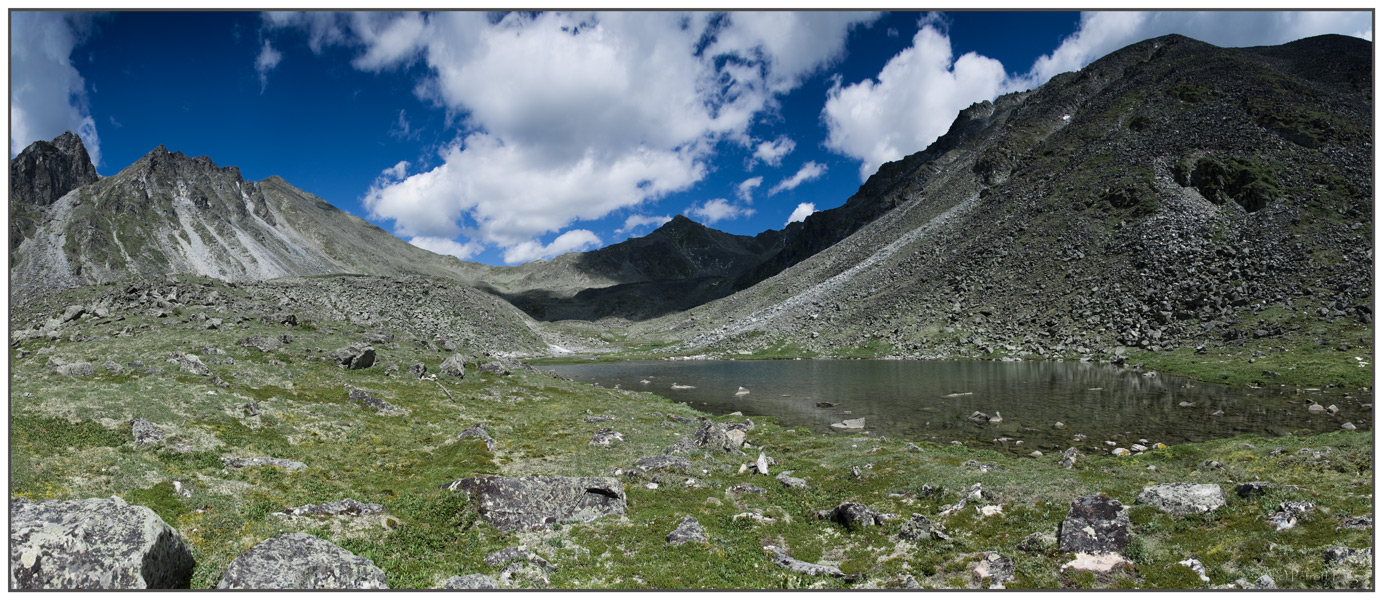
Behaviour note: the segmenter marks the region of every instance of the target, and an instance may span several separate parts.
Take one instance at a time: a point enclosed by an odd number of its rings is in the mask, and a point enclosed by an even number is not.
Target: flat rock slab
[[[676,456],[664,455],[643,457],[636,460],[635,464],[638,468],[650,471],[659,470],[688,471],[690,468],[690,463],[688,459]]]
[[[540,476],[525,477],[480,476],[460,479],[441,486],[449,490],[465,492],[478,503],[480,514],[495,527],[505,531],[538,529],[556,523],[591,521],[607,515],[624,514],[627,506],[623,487],[617,479],[606,477],[574,477]]]
[[[1121,553],[1129,544],[1129,528],[1130,522],[1127,510],[1121,503],[1108,497],[1095,495],[1082,497],[1072,501],[1070,510],[1058,529],[1058,549],[1063,552],[1073,552],[1090,554]]]
[[[289,470],[297,470],[306,468],[305,464],[301,462],[292,460],[264,457],[252,457],[250,458],[223,458],[223,465],[227,468],[241,468],[252,467],[273,466],[283,468]]]
[[[1123,565],[1132,563],[1117,553],[1106,553],[1090,554],[1077,552],[1075,559],[1061,566],[1062,571],[1070,570],[1087,571],[1097,573],[1108,573]]]
[[[195,563],[188,547],[177,532],[147,507],[127,504],[119,498],[61,501],[53,500],[35,503],[24,499],[12,499],[10,503],[10,589],[164,589],[189,587]]]
[[[818,576],[822,575],[840,577],[845,577],[844,573],[837,567],[804,562],[793,558],[781,549],[774,546],[766,546],[765,548],[772,556],[773,562],[779,566],[796,572],[811,576]]]
[[[381,413],[395,415],[411,413],[408,409],[402,409],[384,400],[375,397],[368,391],[356,388],[350,388],[348,394],[348,398],[353,401],[363,404],[365,407],[373,409]]]
[[[866,505],[852,502],[845,502],[832,509],[816,512],[817,519],[830,520],[848,527],[869,527],[877,525],[883,525],[888,521],[897,517],[894,515],[882,513],[869,509]]]
[[[279,589],[388,589],[384,573],[370,561],[318,537],[302,533],[291,533],[264,541],[234,559],[227,568],[217,589],[245,589],[256,590]]]
[[[1220,486],[1213,484],[1172,483],[1146,486],[1136,499],[1136,504],[1152,505],[1167,513],[1178,515],[1199,514],[1207,513],[1225,505],[1226,501],[1224,493]]]
[[[972,570],[982,583],[987,577],[990,581],[989,589],[1004,589],[1004,584],[1015,579],[1016,567],[1012,560],[996,552],[985,552],[980,560]]]

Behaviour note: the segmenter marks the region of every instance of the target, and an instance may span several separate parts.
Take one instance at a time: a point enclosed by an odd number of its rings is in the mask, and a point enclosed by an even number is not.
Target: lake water
[[[1294,388],[1231,388],[1162,375],[1147,378],[1141,372],[1099,364],[1070,362],[914,361],[876,360],[790,360],[782,361],[648,361],[542,367],[572,379],[631,390],[647,391],[716,415],[739,411],[748,416],[769,415],[788,426],[803,426],[820,433],[866,433],[904,439],[989,445],[1018,454],[1059,451],[1071,446],[1112,450],[1106,439],[1126,448],[1142,439],[1172,445],[1251,433],[1270,436],[1311,434],[1337,430],[1347,420],[1366,430],[1372,418],[1369,395],[1348,397],[1341,391],[1300,391]],[[830,424],[861,417],[866,421],[863,430],[836,430]],[[967,419],[975,411],[1003,417],[999,424],[979,424]],[[1306,408],[1314,401],[1339,407],[1339,414],[1311,413]],[[750,393],[736,395],[741,386]]]

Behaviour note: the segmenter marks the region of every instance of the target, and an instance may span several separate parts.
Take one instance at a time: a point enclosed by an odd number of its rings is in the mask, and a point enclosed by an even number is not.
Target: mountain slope
[[[12,252],[27,237],[32,236],[44,209],[72,190],[100,179],[80,138],[71,132],[66,132],[50,142],[40,141],[31,145],[10,161],[9,197],[10,233],[10,248]]]
[[[906,200],[844,241],[740,293],[678,315],[639,325],[633,333],[660,339],[687,339],[681,349],[762,349],[792,344],[812,353],[859,347],[906,355],[1003,354],[1080,357],[1122,345],[1158,349],[1276,335],[1278,312],[1371,324],[1372,210],[1372,45],[1364,40],[1328,35],[1274,48],[1223,49],[1175,35],[1137,43],[1034,90],[971,107],[969,113],[992,113],[969,140],[939,155],[931,149],[887,186]]]
[[[133,277],[172,274],[202,275],[230,281],[257,281],[287,276],[344,273],[400,275],[441,275],[470,282],[489,268],[425,252],[274,177],[257,182],[244,181],[236,167],[219,167],[206,157],[191,158],[160,146],[120,173],[70,190],[43,207],[34,203],[34,226],[12,255],[11,298],[32,297],[52,290]],[[11,200],[12,211],[22,201]]]

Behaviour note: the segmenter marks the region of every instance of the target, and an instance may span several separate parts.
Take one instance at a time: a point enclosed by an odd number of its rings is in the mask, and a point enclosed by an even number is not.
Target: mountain
[[[892,207],[839,242],[771,275],[742,291],[688,311],[631,326],[629,339],[684,340],[674,351],[761,350],[794,345],[803,351],[831,353],[850,348],[910,356],[970,355],[1083,356],[1124,346],[1164,349],[1282,334],[1286,315],[1304,315],[1328,323],[1341,319],[1372,327],[1372,43],[1343,36],[1318,36],[1278,47],[1227,49],[1172,35],[1132,45],[1033,90],[978,104],[962,112],[947,135],[923,152],[882,168],[862,189],[893,199]]]
[[[115,175],[97,180],[79,140],[68,132],[52,143],[37,142],[11,162],[12,298],[31,297],[59,289],[136,277],[176,274],[202,275],[230,281],[260,281],[279,277],[339,273],[395,275],[438,275],[471,282],[489,268],[424,251],[273,176],[259,182],[245,181],[236,167],[219,167],[207,157],[191,157],[159,147]],[[15,213],[27,217],[18,226]]]
[[[33,235],[43,210],[72,190],[100,179],[80,138],[71,132],[67,132],[50,142],[40,141],[29,146],[10,162],[10,248],[12,253],[24,239]]]
[[[1372,43],[1354,38],[1324,35],[1274,47],[1220,48],[1179,35],[1137,43],[1029,91],[1010,94],[963,109],[947,133],[923,151],[884,165],[841,206],[753,237],[722,233],[679,216],[648,235],[596,250],[513,267],[482,266],[423,251],[274,177],[247,183],[236,169],[159,148],[114,176],[97,180],[75,135],[36,145],[11,162],[12,300],[80,285],[173,272],[242,282],[322,274],[420,275],[450,279],[506,300],[539,321],[593,321],[575,330],[617,330],[634,343],[678,343],[674,352],[752,351],[791,346],[808,353],[860,349],[865,354],[1085,356],[1126,346],[1161,349],[1279,335],[1286,314],[1372,323]]]

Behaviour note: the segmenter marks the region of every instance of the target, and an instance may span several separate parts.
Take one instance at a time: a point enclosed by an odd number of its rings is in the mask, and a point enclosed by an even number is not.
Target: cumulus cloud
[[[631,215],[624,221],[624,226],[616,231],[616,235],[622,235],[633,231],[637,229],[651,226],[655,228],[659,227],[671,221],[671,216],[657,216]]]
[[[794,222],[802,221],[810,215],[817,212],[813,203],[800,203],[791,214],[785,224],[785,226]]]
[[[483,250],[483,246],[473,242],[461,243],[452,239],[427,236],[417,236],[407,240],[410,244],[437,254],[450,255],[462,260],[466,260]]]
[[[809,161],[802,166],[797,173],[790,177],[783,179],[768,192],[769,196],[775,195],[780,192],[794,189],[803,183],[814,180],[818,178],[825,173],[827,167],[813,161]]]
[[[765,141],[757,144],[753,153],[754,159],[760,160],[769,165],[774,166],[779,166],[783,157],[792,152],[795,148],[795,142],[784,135],[772,141]]]
[[[747,203],[752,202],[753,191],[761,185],[763,181],[763,176],[756,176],[740,183],[737,187],[737,194],[740,199]]]
[[[707,224],[713,224],[719,221],[750,216],[754,214],[755,210],[751,208],[734,205],[727,200],[718,198],[707,201],[699,206],[695,205],[688,210],[686,214],[698,218]]]
[[[81,138],[94,165],[101,165],[100,139],[91,113],[84,79],[72,63],[71,56],[74,49],[85,40],[91,29],[92,17],[88,15],[47,12],[10,12],[10,156],[15,156],[32,142],[52,139],[70,130]]]
[[[558,236],[549,244],[543,245],[535,240],[531,240],[509,247],[504,253],[504,261],[509,264],[517,264],[541,259],[545,260],[569,252],[583,251],[598,247],[602,244],[599,237],[589,230],[581,229],[567,231]]]
[[[691,186],[704,178],[715,146],[724,139],[749,146],[748,128],[758,114],[776,108],[776,97],[839,58],[849,29],[875,19],[877,15],[850,13],[679,13],[645,12],[509,14],[495,18],[474,11],[424,14],[266,13],[269,29],[301,31],[316,51],[335,44],[359,49],[355,68],[378,71],[421,62],[428,75],[416,84],[415,94],[445,110],[449,121],[459,124],[464,134],[440,152],[441,165],[398,181],[378,180],[363,200],[373,219],[392,220],[399,235],[464,236],[490,245],[525,250],[506,253],[506,259],[544,255],[535,237],[566,229],[577,221],[601,218],[616,210],[635,208]]]
[[[1315,35],[1337,33],[1372,40],[1372,14],[1367,12],[1314,11],[1310,12],[1130,12],[1083,12],[1077,31],[1064,39],[1054,51],[1037,59],[1025,74],[1009,78],[1000,62],[970,52],[954,60],[943,16],[931,14],[922,17],[912,45],[891,59],[876,77],[853,84],[832,86],[821,116],[828,129],[827,148],[861,161],[860,176],[863,181],[882,164],[926,148],[949,128],[959,111],[972,103],[995,98],[998,94],[1034,88],[1059,73],[1078,70],[1106,54],[1145,39],[1176,33],[1220,46],[1237,47],[1280,44]]]
[[[1004,66],[997,61],[971,52],[954,59],[949,38],[928,23],[915,34],[912,45],[890,59],[876,78],[845,86],[838,83],[829,90],[822,117],[828,128],[827,148],[861,161],[860,176],[862,182],[884,163],[923,149],[947,130],[960,110],[979,100],[991,99],[1002,91],[1006,76]]]
[[[281,62],[282,54],[271,46],[269,41],[265,39],[261,51],[256,60],[255,65],[261,84],[261,95],[267,88],[268,74]]]

